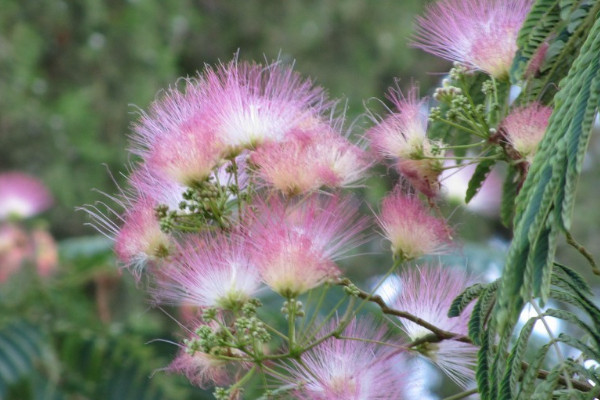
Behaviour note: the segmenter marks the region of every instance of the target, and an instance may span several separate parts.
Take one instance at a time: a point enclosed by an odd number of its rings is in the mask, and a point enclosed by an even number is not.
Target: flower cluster
[[[418,22],[417,46],[457,62],[433,96],[437,106],[429,109],[430,99],[420,98],[416,84],[403,93],[397,85],[386,95],[393,107],[385,117],[371,113],[374,124],[365,134],[377,156],[390,162],[403,179],[383,199],[376,219],[394,260],[384,279],[368,294],[351,282],[338,262],[368,240],[369,218],[359,216],[360,204],[341,190],[363,183],[373,162],[361,142],[352,142],[352,133],[343,134],[344,118],[335,116],[336,101],[330,101],[321,89],[280,62],[262,65],[234,60],[182,81],[182,88],[171,87],[142,114],[134,129],[132,151],[140,158],[131,175],[128,189],[111,198],[124,208],[116,223],[97,207],[88,207],[99,228],[114,239],[118,259],[137,277],[146,276],[154,303],[191,307],[199,314],[186,318],[189,332],[180,344],[180,353],[166,370],[186,375],[193,384],[203,387],[214,385],[217,399],[239,399],[245,384],[259,374],[268,396],[290,395],[302,399],[404,399],[409,372],[401,367],[411,354],[425,357],[459,385],[466,387],[474,377],[476,347],[466,338],[470,308],[454,319],[447,316],[452,301],[472,283],[466,272],[442,266],[422,266],[422,257],[452,252],[454,231],[442,216],[439,197],[442,172],[456,168],[475,168],[476,163],[507,161],[513,173],[524,158],[530,162],[552,110],[539,104],[511,109],[497,80],[505,80],[516,51],[516,34],[532,1],[440,0]],[[379,304],[383,311],[398,316],[401,334],[359,314],[368,300]],[[394,280],[392,301],[386,307],[375,293],[390,275]],[[262,300],[277,298],[283,302],[279,321],[267,321],[277,312],[262,312]],[[476,73],[484,78],[476,98],[467,83]],[[332,309],[323,314],[327,295],[342,297]],[[482,185],[475,178],[469,185],[467,202]],[[458,135],[459,145],[452,146],[450,140]],[[439,124],[448,128],[441,135]]]

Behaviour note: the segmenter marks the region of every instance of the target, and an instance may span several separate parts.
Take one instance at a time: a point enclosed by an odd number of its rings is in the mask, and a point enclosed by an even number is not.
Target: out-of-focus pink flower
[[[395,160],[394,167],[418,190],[429,197],[434,197],[439,189],[438,177],[442,170],[442,160],[437,158],[443,155],[440,150],[434,150],[436,144],[427,138],[427,115],[425,111],[427,99],[420,99],[418,95],[418,89],[415,85],[409,89],[407,97],[403,95],[399,89],[390,89],[387,97],[393,104],[396,110],[374,126],[367,133],[376,151],[383,156]]]
[[[534,0],[440,0],[427,7],[424,17],[418,17],[414,45],[430,53],[448,60],[458,62],[470,68],[483,71],[496,78],[506,78],[517,50],[517,36]]]
[[[47,230],[41,229],[36,229],[32,231],[31,235],[34,251],[34,259],[37,269],[38,275],[42,277],[47,277],[55,271],[58,265],[58,249],[55,241],[51,234]]]
[[[20,172],[8,172],[0,174],[0,220],[4,220],[10,217],[23,218],[28,218],[46,210],[52,205],[52,198],[48,190],[43,183],[36,178]]]
[[[231,234],[227,236],[223,234],[198,236],[192,239],[177,253],[181,254],[165,270],[160,273],[155,291],[155,297],[160,301],[177,304],[182,302],[199,307],[217,307],[227,309],[239,308],[243,303],[254,296],[260,285],[260,279],[258,270],[250,258],[250,247],[246,239],[242,235]]]
[[[544,135],[552,112],[552,108],[544,106],[539,103],[533,103],[525,107],[513,109],[505,119],[501,122],[500,126],[513,148],[519,152],[529,162],[533,161],[536,150]]]
[[[366,219],[356,217],[356,204],[350,200],[334,196],[324,198],[313,196],[297,204],[287,207],[281,199],[274,197],[267,203],[259,204],[255,212],[251,234],[254,245],[254,259],[264,282],[275,291],[285,297],[293,297],[319,285],[328,279],[338,276],[340,272],[334,261],[349,250],[361,243],[361,233],[366,226]]]
[[[457,317],[449,318],[447,314],[454,299],[472,283],[466,272],[462,270],[446,268],[440,265],[436,267],[428,266],[405,270],[400,276],[401,284],[400,292],[393,304],[394,308],[407,311],[441,329],[466,336],[468,332],[468,321],[471,313],[467,310]],[[458,384],[464,387],[474,376],[477,348],[472,345],[452,340],[445,340],[438,343],[428,343],[415,349],[428,358]],[[417,340],[431,334],[429,330],[411,321],[402,319],[402,327],[411,340]]]
[[[251,159],[257,169],[258,176],[268,185],[288,196],[310,192],[318,189],[323,186],[335,188],[349,186],[361,179],[369,165],[363,150],[356,146],[340,135],[330,131],[325,125],[322,130],[314,131],[298,131],[289,136],[288,140],[264,145],[251,155]]]
[[[391,242],[391,249],[394,254],[406,260],[419,258],[424,255],[440,254],[446,250],[451,242],[450,229],[444,221],[430,215],[417,196],[404,195],[399,188],[383,199],[380,216],[378,218],[379,223],[384,232],[384,236]]]
[[[502,179],[499,173],[494,169],[488,175],[485,181],[479,191],[465,207],[474,212],[491,217],[497,217],[500,209],[502,190]],[[457,201],[464,205],[465,197],[469,182],[476,168],[475,163],[453,168],[445,169],[440,178],[443,187],[442,191],[449,199]],[[454,161],[446,160],[445,167],[456,166]]]
[[[4,282],[13,274],[18,271],[25,261],[31,255],[31,245],[27,233],[17,225],[9,223],[0,225],[0,283]]]
[[[116,229],[115,238],[115,251],[120,261],[124,263],[136,277],[139,277],[143,268],[148,261],[154,261],[164,259],[170,255],[172,248],[172,242],[170,237],[161,230],[159,222],[155,214],[154,204],[147,200],[141,199],[136,203],[127,211],[123,219],[123,223],[122,227]]]
[[[395,366],[404,355],[395,347],[378,344],[373,342],[386,342],[386,329],[374,327],[371,320],[359,321],[353,320],[341,335],[355,339],[355,340],[330,338],[302,355],[302,363],[294,361],[290,370],[290,383],[296,386],[296,398],[308,400],[354,400],[363,399],[398,400],[403,398],[403,393],[408,383],[405,375]],[[334,330],[336,326],[330,323],[327,330]]]

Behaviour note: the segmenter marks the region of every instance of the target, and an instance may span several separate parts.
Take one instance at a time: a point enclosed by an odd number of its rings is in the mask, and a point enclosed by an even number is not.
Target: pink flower
[[[436,267],[430,266],[405,270],[400,276],[402,282],[400,292],[394,302],[393,307],[399,310],[404,310],[436,326],[441,329],[466,336],[468,332],[468,321],[471,313],[467,310],[458,317],[451,318],[446,315],[454,299],[472,283],[466,273],[462,270],[446,268],[440,265]],[[474,377],[474,370],[477,349],[475,346],[453,340],[446,340],[436,343],[427,343],[415,349],[427,357],[459,385],[464,386]],[[431,334],[429,330],[411,321],[402,319],[402,328],[412,341],[420,339]]]
[[[289,370],[291,383],[296,386],[296,398],[310,400],[358,400],[363,399],[398,400],[403,398],[403,393],[407,384],[405,374],[400,373],[396,365],[403,357],[396,347],[377,344],[372,341],[386,342],[386,329],[373,327],[373,321],[368,320],[362,321],[353,320],[342,334],[356,340],[330,338],[302,355],[302,364],[293,360],[293,366]],[[337,325],[329,323],[328,331],[335,329]]]
[[[172,241],[170,237],[161,230],[159,222],[155,214],[154,203],[146,199],[141,198],[128,209],[123,217],[123,226],[114,230],[115,251],[119,260],[124,263],[126,267],[130,269],[134,276],[139,277],[142,270],[147,262],[162,260],[169,256],[172,250]]]
[[[385,236],[391,243],[392,253],[406,260],[415,259],[425,255],[438,254],[443,253],[451,242],[450,229],[444,221],[430,215],[416,196],[404,195],[398,188],[382,200],[381,214],[378,219]]]
[[[324,95],[322,89],[314,86],[310,80],[304,80],[289,67],[284,66],[278,62],[266,66],[241,62],[235,60],[216,69],[207,69],[205,73],[207,100],[209,107],[210,121],[216,132],[216,136],[234,153],[244,148],[255,148],[265,142],[283,140],[291,130],[316,123],[320,120],[320,114],[329,105],[324,102]]]
[[[325,199],[315,196],[288,207],[278,198],[274,197],[267,203],[259,203],[254,216],[255,221],[250,232],[254,246],[254,259],[264,282],[275,291],[285,297],[294,297],[321,284],[325,281],[338,276],[340,272],[334,261],[362,242],[361,231],[366,227],[366,219],[356,217],[356,204],[349,200],[334,195]]]
[[[18,271],[30,255],[32,250],[30,242],[26,232],[16,224],[8,223],[0,225],[0,283],[7,281],[9,277]]]
[[[527,161],[532,162],[537,148],[545,133],[552,112],[552,108],[541,105],[540,103],[535,102],[525,107],[513,109],[507,117],[502,121],[500,126],[513,148],[519,152]]]
[[[257,168],[257,174],[266,184],[280,191],[285,195],[290,196],[311,192],[324,186],[333,188],[349,186],[361,179],[369,164],[362,149],[354,145],[341,135],[329,131],[325,126],[323,130],[303,132],[299,131],[289,135],[289,139],[281,142],[266,144],[252,154],[251,159],[253,163]]]
[[[129,183],[135,192],[137,197],[151,199],[155,206],[161,205],[165,205],[171,210],[178,210],[180,202],[183,201],[183,195],[186,190],[185,186],[171,179],[155,174],[152,169],[146,165],[142,165],[132,172],[129,178]]]
[[[192,239],[177,253],[181,254],[160,274],[154,296],[160,301],[178,304],[182,302],[186,304],[201,307],[217,307],[227,309],[239,308],[243,303],[255,295],[259,287],[260,279],[258,271],[250,258],[250,250],[249,245],[245,238],[236,234],[218,234],[199,236]]]
[[[420,100],[417,86],[412,86],[409,90],[407,96],[404,96],[400,90],[392,88],[388,92],[387,97],[395,107],[396,111],[392,113],[367,132],[375,149],[382,155],[389,158],[396,158],[409,159],[416,154],[422,154],[427,146],[427,127],[428,123],[425,108],[428,101],[426,98]]]
[[[496,78],[506,78],[517,50],[517,35],[529,11],[533,0],[440,0],[427,7],[424,17],[417,17],[417,29],[414,45],[430,53],[448,60],[458,62],[470,68],[483,71]]]
[[[38,275],[42,277],[48,277],[57,269],[59,260],[57,244],[51,234],[46,230],[38,228],[31,233],[32,244],[33,244],[35,262],[37,269]]]
[[[52,203],[52,198],[48,190],[41,181],[34,177],[20,172],[8,172],[0,174],[0,220],[5,220],[11,217],[24,218],[28,218],[44,211],[50,207]]]
[[[413,86],[409,89],[408,95],[404,96],[399,89],[390,89],[387,96],[394,106],[396,110],[374,126],[367,133],[376,151],[385,157],[394,160],[396,169],[419,191],[429,197],[434,197],[439,189],[438,177],[442,170],[442,160],[436,158],[442,156],[443,152],[437,149],[437,144],[427,138],[427,115],[425,111],[427,99],[419,99],[417,87]]]

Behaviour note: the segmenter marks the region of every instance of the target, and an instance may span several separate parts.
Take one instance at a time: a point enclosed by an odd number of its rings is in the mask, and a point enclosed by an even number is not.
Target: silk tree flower
[[[366,219],[356,217],[357,204],[350,200],[333,195],[326,198],[313,196],[298,203],[287,206],[279,197],[271,197],[270,201],[261,203],[256,206],[253,217],[254,221],[249,229],[254,246],[253,254],[254,260],[264,282],[276,292],[285,297],[291,298],[303,293],[341,274],[334,261],[361,243],[363,239],[361,233],[366,226]]]
[[[41,181],[34,177],[24,173],[18,172],[7,172],[0,174],[0,220],[5,220],[10,217],[23,218],[29,218],[44,211],[50,207],[52,203],[52,198],[48,190]]]
[[[120,227],[106,219],[97,218],[97,222],[105,225],[106,229],[110,231],[109,235],[115,242],[115,251],[119,260],[138,278],[147,262],[157,262],[166,259],[172,252],[173,245],[171,237],[162,231],[155,213],[155,204],[148,199],[140,198],[127,210],[122,218],[122,226]]]
[[[417,87],[413,86],[408,90],[408,95],[404,96],[399,89],[390,89],[387,97],[393,104],[396,110],[374,126],[366,133],[376,151],[385,158],[394,160],[396,169],[418,190],[429,197],[434,197],[439,189],[438,177],[442,170],[442,152],[435,149],[436,143],[427,138],[427,115],[425,111],[428,99],[419,99]]]
[[[446,315],[454,299],[472,283],[464,270],[452,269],[440,265],[436,267],[429,266],[407,269],[400,274],[401,286],[400,292],[391,307],[400,310],[404,310],[444,330],[466,336],[468,332],[468,322],[470,315],[470,311],[466,310],[458,317],[451,318]],[[452,340],[446,340],[436,343],[427,343],[415,349],[428,358],[453,380],[465,388],[474,376],[477,348],[470,344]],[[402,328],[412,341],[418,340],[431,334],[429,330],[409,320],[402,319]]]
[[[310,400],[357,400],[361,399],[396,400],[404,398],[403,394],[408,384],[405,374],[396,366],[404,357],[397,347],[378,344],[374,341],[386,342],[386,328],[373,328],[373,321],[367,319],[362,321],[353,320],[341,335],[353,338],[353,340],[330,338],[311,349],[302,355],[302,363],[294,360],[289,370],[289,382],[296,387],[295,398]],[[334,320],[335,324],[330,323],[327,330],[334,330],[339,322]]]
[[[203,126],[208,122],[204,121],[196,123],[191,127],[183,127],[166,135],[157,138],[146,160],[149,167],[180,185],[191,186],[208,178],[222,159],[223,145],[208,126]]]
[[[547,107],[535,102],[525,107],[513,109],[505,119],[501,122],[500,126],[512,147],[520,153],[528,162],[532,162],[538,146],[542,139],[546,131],[552,111],[552,107]]]
[[[25,261],[31,255],[31,244],[26,233],[18,224],[9,223],[0,224],[0,284],[8,280],[8,278],[19,270]]]
[[[226,309],[236,309],[256,294],[260,284],[260,279],[258,271],[250,257],[250,247],[248,241],[242,236],[238,234],[231,234],[227,236],[223,234],[207,235],[191,238],[178,252],[179,256],[159,275],[156,289],[154,291],[155,297],[158,301],[173,304],[183,303],[198,307],[216,307]]]
[[[171,210],[178,210],[180,202],[184,200],[183,195],[186,190],[186,186],[182,185],[175,181],[160,175],[156,175],[154,171],[146,165],[142,164],[135,170],[131,174],[129,178],[129,184],[134,191],[136,197],[150,199],[156,206],[161,205],[165,205]]]
[[[391,243],[391,249],[394,255],[406,260],[416,259],[424,255],[441,254],[447,249],[451,242],[450,229],[446,222],[429,214],[417,196],[404,195],[397,187],[392,193],[383,199],[378,222],[383,231],[384,235]]]
[[[451,61],[459,62],[469,68],[482,71],[496,78],[506,79],[517,50],[517,39],[518,33],[531,7],[533,0],[440,0],[427,7],[425,15],[416,19],[416,35],[413,45],[424,50],[429,53]]]
[[[289,135],[289,139],[281,142],[266,144],[254,152],[251,157],[251,161],[257,168],[257,173],[264,183],[288,196],[311,192],[324,186],[332,188],[347,187],[361,179],[369,165],[363,150],[349,141],[345,137],[330,131],[328,127],[315,131],[297,131]]]
[[[254,149],[263,143],[283,140],[291,130],[306,124],[310,121],[320,119],[320,114],[331,105],[325,101],[323,90],[313,85],[312,81],[303,79],[289,67],[283,66],[279,61],[266,66],[242,62],[235,59],[226,65],[222,65],[215,69],[207,69],[205,74],[207,96],[206,101],[209,105],[210,124],[215,128],[217,138],[223,142],[232,153],[236,153],[243,149]]]

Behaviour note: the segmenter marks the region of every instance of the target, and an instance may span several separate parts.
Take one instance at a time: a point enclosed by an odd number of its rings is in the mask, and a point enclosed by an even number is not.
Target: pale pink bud
[[[55,271],[58,266],[58,250],[57,245],[53,237],[47,230],[41,229],[35,229],[31,234],[32,241],[34,249],[34,259],[39,276],[44,277],[48,277]]]
[[[14,224],[9,223],[0,225],[0,283],[5,282],[8,278],[19,270],[25,261],[31,255],[31,246],[26,232],[20,227]]]

